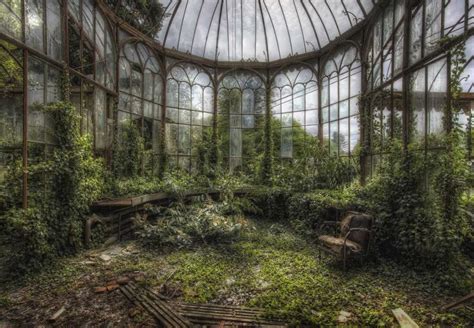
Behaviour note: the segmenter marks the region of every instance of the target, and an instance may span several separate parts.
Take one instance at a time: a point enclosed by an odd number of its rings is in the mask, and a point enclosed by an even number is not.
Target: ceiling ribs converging
[[[160,0],[166,12],[162,30],[154,38],[166,49],[216,62],[272,62],[320,50],[363,21],[375,6],[376,0],[219,0]]]

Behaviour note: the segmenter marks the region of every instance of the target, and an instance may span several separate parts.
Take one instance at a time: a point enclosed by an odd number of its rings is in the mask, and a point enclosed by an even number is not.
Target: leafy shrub
[[[154,224],[143,222],[137,232],[137,235],[144,245],[154,247],[164,247],[168,246],[177,247],[188,247],[194,244],[204,243],[204,244],[229,242],[238,237],[243,226],[244,222],[241,218],[234,216],[226,216],[221,213],[220,207],[213,203],[209,203],[200,206],[177,203],[176,205],[166,209],[164,215],[157,218]]]
[[[211,182],[210,188],[219,192],[220,196],[219,203],[215,205],[218,206],[223,215],[234,215],[253,214],[259,214],[260,210],[249,198],[236,196],[236,191],[243,190],[249,190],[250,186],[247,182],[247,177],[228,174],[219,174],[215,180]]]
[[[257,188],[247,195],[247,196],[255,205],[259,210],[263,217],[273,221],[288,222],[290,219],[290,215],[288,207],[288,203],[292,193],[283,188],[273,187],[274,188],[266,187]]]
[[[259,188],[249,194],[248,196],[260,210],[264,217],[270,220],[283,222],[287,222],[297,230],[306,234],[313,234],[312,229],[319,227],[322,222],[328,220],[335,220],[336,211],[342,213],[348,210],[361,210],[363,205],[357,197],[357,194],[360,188],[359,184],[355,184],[334,190],[319,190],[308,193],[299,193],[291,192],[281,188]]]
[[[39,210],[30,208],[26,210],[14,208],[6,212],[2,217],[0,225],[5,237],[5,244],[2,249],[7,253],[2,255],[6,257],[6,268],[14,268],[21,272],[37,270],[45,263],[49,260],[54,257],[55,253],[50,244],[49,228],[45,218]]]
[[[280,164],[273,175],[273,185],[296,192],[310,192],[319,189],[333,189],[342,187],[353,182],[358,175],[357,164],[353,159],[347,159],[332,155],[323,147],[317,146],[314,150],[312,155],[305,159],[287,163]]]
[[[156,177],[145,177],[138,176],[130,178],[119,178],[109,177],[107,185],[107,190],[104,196],[107,197],[121,197],[134,196],[153,193],[160,192],[163,188],[163,184],[161,180]]]
[[[311,193],[303,194],[298,194],[291,196],[288,200],[288,211],[291,215],[290,225],[297,231],[303,234],[309,235],[313,235],[314,231],[318,229],[324,221],[336,220],[345,212],[349,210],[360,210],[361,206],[357,198],[358,185],[348,187],[335,190],[319,190]]]

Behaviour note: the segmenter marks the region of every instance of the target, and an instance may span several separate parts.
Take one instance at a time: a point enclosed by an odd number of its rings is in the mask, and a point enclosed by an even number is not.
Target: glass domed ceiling
[[[320,49],[362,21],[372,9],[376,0],[159,0],[165,9],[165,16],[162,29],[154,38],[166,48],[216,61],[274,61],[300,54],[311,52]]]

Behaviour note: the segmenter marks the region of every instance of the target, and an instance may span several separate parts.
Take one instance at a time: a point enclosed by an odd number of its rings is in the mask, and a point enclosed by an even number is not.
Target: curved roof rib
[[[219,62],[236,62],[240,61],[261,62],[276,61],[286,58],[318,50],[337,38],[362,21],[371,11],[377,0],[219,0],[156,0],[163,4],[166,11],[162,29],[154,38],[165,48]]]

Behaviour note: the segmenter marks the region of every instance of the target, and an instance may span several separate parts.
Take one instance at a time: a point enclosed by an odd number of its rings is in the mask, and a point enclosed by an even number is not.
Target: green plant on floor
[[[221,212],[221,208],[216,204],[209,202],[198,205],[186,205],[181,202],[177,202],[172,206],[164,210],[163,215],[159,215],[153,223],[143,222],[136,233],[139,239],[145,246],[152,247],[189,247],[196,244],[215,244],[227,243],[234,240],[238,237],[243,226],[239,217],[233,216],[227,216]]]

